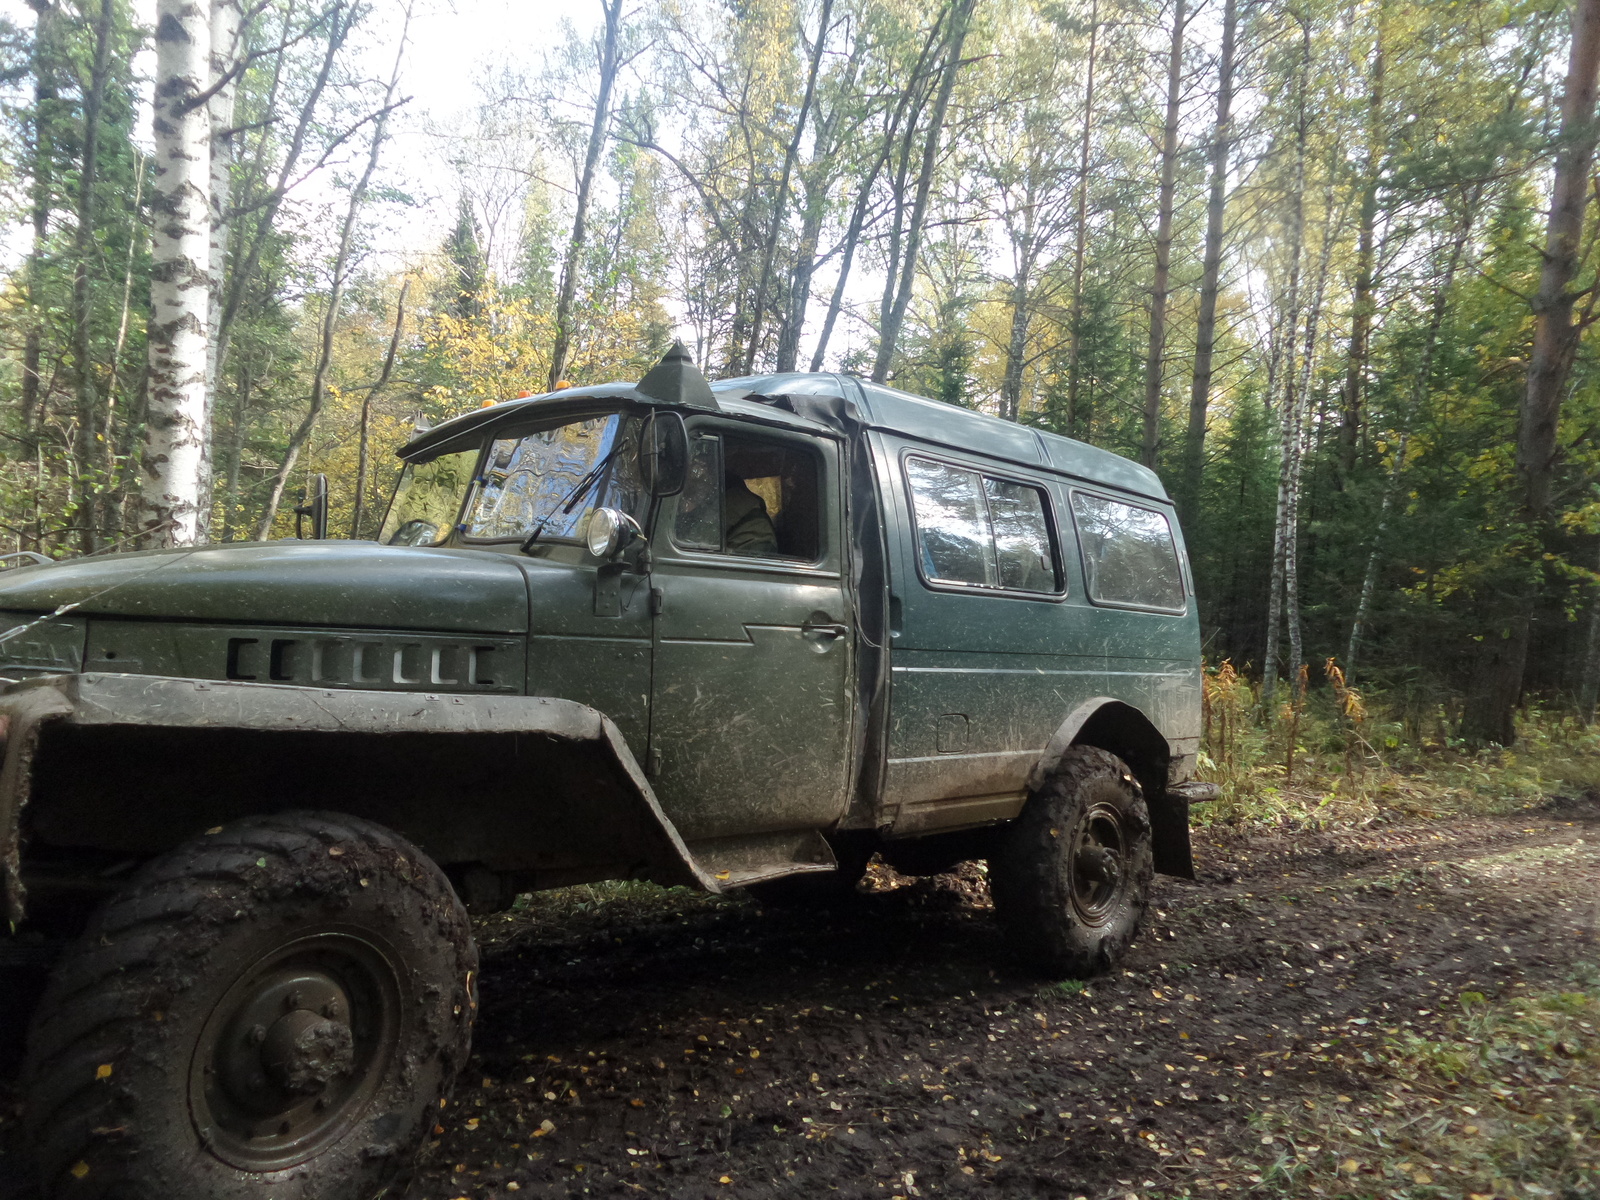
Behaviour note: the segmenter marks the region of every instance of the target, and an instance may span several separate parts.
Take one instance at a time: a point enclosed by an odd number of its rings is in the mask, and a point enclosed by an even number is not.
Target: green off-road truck
[[[679,346],[637,384],[573,388],[471,411],[414,437],[377,541],[290,540],[82,559],[0,573],[0,898],[11,947],[67,943],[31,1016],[23,1086],[45,1195],[129,1200],[353,1200],[400,1183],[468,1049],[479,982],[468,910],[495,910],[525,891],[614,878],[756,894],[766,903],[824,904],[852,891],[874,853],[907,874],[986,859],[996,912],[1016,960],[1054,977],[1103,971],[1135,937],[1152,872],[1191,873],[1187,817],[1200,727],[1200,651],[1192,583],[1170,503],[1148,469],[1074,441],[836,374],[785,374],[706,383]]]

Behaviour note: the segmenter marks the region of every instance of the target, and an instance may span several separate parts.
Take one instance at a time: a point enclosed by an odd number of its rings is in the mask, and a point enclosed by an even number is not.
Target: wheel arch
[[[64,862],[138,860],[159,854],[206,830],[245,817],[306,808],[344,813],[390,827],[448,869],[481,869],[535,887],[626,876],[721,891],[716,879],[699,865],[662,809],[622,734],[603,713],[569,701],[543,698],[397,694],[104,675],[56,677],[0,702],[0,717],[10,716],[5,767],[0,773],[0,864],[5,876],[6,915],[13,924],[23,919],[25,869],[49,884],[52,854]]]
[[[1114,754],[1126,762],[1141,785],[1150,813],[1155,867],[1158,872],[1185,878],[1194,878],[1187,799],[1168,788],[1172,756],[1168,740],[1146,714],[1133,705],[1113,697],[1099,696],[1084,702],[1063,721],[1029,775],[1029,788],[1036,789],[1057,769],[1063,756],[1075,746],[1094,746]]]

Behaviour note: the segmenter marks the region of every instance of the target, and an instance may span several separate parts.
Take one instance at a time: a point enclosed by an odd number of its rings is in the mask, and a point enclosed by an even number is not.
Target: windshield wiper
[[[577,482],[554,508],[541,519],[520,547],[521,552],[529,554],[547,526],[557,513],[567,516],[594,484],[622,448],[620,441]]]

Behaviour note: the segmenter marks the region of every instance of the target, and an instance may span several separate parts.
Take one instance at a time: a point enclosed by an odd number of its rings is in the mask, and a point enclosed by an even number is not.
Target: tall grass
[[[1196,811],[1196,821],[1261,823],[1313,828],[1369,824],[1389,816],[1436,817],[1507,812],[1540,804],[1553,794],[1600,790],[1600,727],[1588,727],[1569,712],[1530,706],[1519,720],[1517,745],[1508,749],[1474,750],[1452,735],[1454,715],[1443,701],[1422,712],[1413,694],[1392,696],[1351,686],[1334,659],[1324,664],[1325,686],[1309,687],[1299,680],[1273,712],[1263,712],[1258,687],[1226,661],[1205,668],[1199,778],[1220,784],[1221,800]]]

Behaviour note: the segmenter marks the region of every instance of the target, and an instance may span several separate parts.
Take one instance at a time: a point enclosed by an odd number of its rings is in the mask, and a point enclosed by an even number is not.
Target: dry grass
[[[1473,751],[1448,735],[1448,715],[1440,711],[1426,721],[1404,718],[1380,696],[1366,696],[1347,686],[1331,660],[1326,669],[1333,685],[1317,689],[1296,689],[1267,717],[1260,712],[1258,688],[1225,663],[1206,672],[1205,732],[1199,766],[1200,778],[1221,784],[1222,799],[1195,812],[1197,824],[1221,822],[1317,829],[1364,826],[1393,817],[1436,819],[1450,816],[1507,813],[1544,804],[1552,794],[1600,791],[1600,727],[1587,727],[1568,715],[1532,709],[1519,723],[1519,742],[1513,749]],[[1418,735],[1418,727],[1431,728],[1431,735]]]

